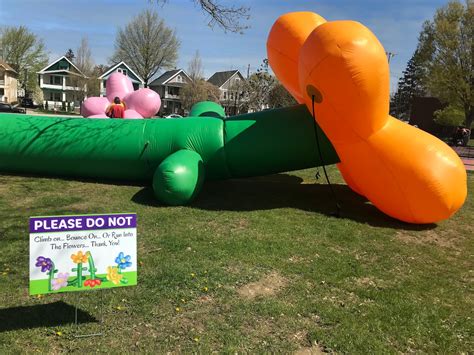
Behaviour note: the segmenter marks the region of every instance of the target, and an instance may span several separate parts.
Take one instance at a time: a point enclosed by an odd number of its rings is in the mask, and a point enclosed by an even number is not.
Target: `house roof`
[[[176,76],[181,73],[185,75],[190,81],[191,79],[187,73],[182,69],[176,69],[174,70],[166,71],[160,76],[151,83],[150,82],[149,86],[155,86],[164,85],[167,83]],[[179,86],[177,82],[176,84],[178,86]],[[175,84],[176,83],[172,84],[175,85]]]
[[[123,65],[136,77],[140,80],[143,85],[144,83],[144,82],[142,78],[137,74],[123,61],[119,62],[120,63],[115,64],[108,68],[106,70],[99,78],[99,79],[103,79],[104,77],[108,75],[120,66]]]
[[[61,57],[49,64],[44,68],[40,71],[39,70],[38,74],[44,74],[47,70],[47,69],[63,59],[65,59],[69,64],[75,68],[78,72],[79,73],[85,77],[84,73],[70,60],[65,56],[63,56]],[[67,73],[67,70],[59,70],[62,71],[66,71]],[[57,72],[59,71],[54,71]]]
[[[239,71],[240,70],[233,70],[229,71],[215,72],[207,81],[216,86],[220,88],[221,87],[237,73],[241,76],[242,76]]]
[[[7,71],[8,71],[12,72],[17,73],[10,65],[5,62],[1,60],[0,61],[0,66],[1,66]]]

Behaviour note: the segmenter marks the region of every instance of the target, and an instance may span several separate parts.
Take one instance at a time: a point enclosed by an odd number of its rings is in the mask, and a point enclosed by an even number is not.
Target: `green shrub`
[[[440,125],[449,126],[457,126],[462,125],[465,119],[465,115],[463,110],[457,107],[449,105],[445,108],[434,112],[434,121]]]

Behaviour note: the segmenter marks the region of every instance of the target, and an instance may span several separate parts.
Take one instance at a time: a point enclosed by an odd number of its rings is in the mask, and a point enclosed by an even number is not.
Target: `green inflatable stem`
[[[153,187],[155,195],[160,201],[170,205],[183,205],[189,203],[196,195],[200,191],[204,178],[204,167],[202,157],[197,153],[190,150],[180,150],[167,157],[157,168],[153,178]]]
[[[222,107],[214,103],[203,102],[196,105],[190,112],[199,116],[179,119],[158,119],[134,120],[66,118],[0,114],[0,171],[5,172],[95,178],[104,178],[146,182],[153,184],[155,196],[162,202],[174,205],[188,203],[196,196],[204,179],[223,179],[264,175],[318,166],[322,164],[316,142],[313,118],[304,105],[237,116],[224,119]],[[339,162],[336,152],[322,131],[317,126],[322,156],[326,165]]]

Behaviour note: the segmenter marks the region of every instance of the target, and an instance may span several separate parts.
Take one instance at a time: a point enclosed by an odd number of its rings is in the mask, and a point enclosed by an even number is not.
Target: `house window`
[[[122,72],[126,77],[127,75],[127,70],[125,69],[123,69]]]
[[[225,101],[227,98],[227,93],[225,90],[223,94],[225,94],[223,96]]]
[[[0,96],[3,96],[4,94],[4,88],[0,88]]]
[[[49,99],[49,101],[61,101],[61,93],[59,92],[50,92]]]
[[[55,85],[61,85],[62,83],[61,81],[62,77],[60,76],[52,76],[54,75],[50,76],[50,84]]]
[[[234,98],[234,94],[232,91],[230,94],[230,99],[233,100]]]

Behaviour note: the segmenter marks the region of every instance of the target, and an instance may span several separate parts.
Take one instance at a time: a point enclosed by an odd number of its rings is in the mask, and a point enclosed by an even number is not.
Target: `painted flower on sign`
[[[86,263],[88,260],[90,253],[85,253],[85,254],[81,251],[80,251],[76,254],[71,254],[71,258],[72,260],[75,264],[79,264]]]
[[[92,288],[95,288],[93,287],[97,286],[101,285],[102,281],[99,279],[89,279],[84,282],[84,286],[88,286]]]
[[[118,285],[120,282],[123,276],[122,274],[119,274],[119,270],[118,267],[114,267],[111,266],[107,267],[107,272],[106,279],[110,281],[116,285]]]
[[[118,256],[116,257],[115,262],[118,266],[118,268],[122,270],[126,268],[131,266],[132,264],[130,261],[132,256],[128,255],[125,256],[123,252],[120,252]]]
[[[49,271],[52,269],[53,265],[52,260],[49,258],[41,256],[37,257],[35,266],[41,268],[41,272],[44,272]]]
[[[58,273],[57,278],[53,279],[52,282],[52,290],[54,290],[56,291],[60,289],[68,286],[68,283],[69,273]]]

